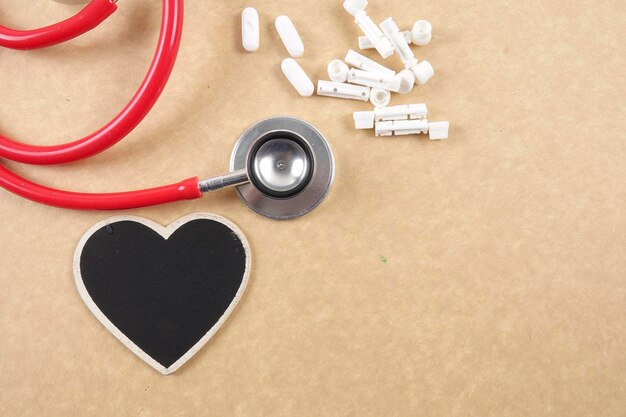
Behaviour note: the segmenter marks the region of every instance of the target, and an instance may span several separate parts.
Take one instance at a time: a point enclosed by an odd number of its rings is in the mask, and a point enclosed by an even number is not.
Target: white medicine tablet
[[[242,43],[245,50],[249,52],[254,52],[258,50],[260,42],[259,27],[259,18],[257,10],[251,7],[247,7],[242,13]]]
[[[284,45],[291,56],[295,58],[303,55],[304,51],[304,45],[293,23],[289,17],[283,15],[276,18],[275,25],[277,31]]]
[[[286,77],[302,97],[309,97],[314,94],[315,89],[313,83],[298,63],[292,58],[288,58],[282,61],[281,68]]]

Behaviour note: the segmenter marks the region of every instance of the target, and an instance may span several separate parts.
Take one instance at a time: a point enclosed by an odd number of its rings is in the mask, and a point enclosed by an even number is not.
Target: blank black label
[[[234,300],[243,282],[246,270],[246,250],[238,234],[226,225],[217,221],[201,218],[184,223],[166,239],[150,227],[138,222],[127,220],[112,223],[97,230],[85,241],[80,258],[80,276],[90,297],[104,316],[139,348],[165,368],[169,368],[215,326]]]

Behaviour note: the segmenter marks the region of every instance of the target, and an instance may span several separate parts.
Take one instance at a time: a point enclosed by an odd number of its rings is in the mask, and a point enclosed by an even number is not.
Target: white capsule
[[[358,39],[358,44],[360,49],[362,50],[373,49],[374,47],[368,37],[364,36],[359,36]],[[407,30],[406,31],[402,31],[401,34],[409,45],[412,43],[412,35],[411,31]]]
[[[391,97],[391,93],[388,91],[376,88],[372,88],[370,94],[370,102],[376,107],[386,107],[390,103]]]
[[[345,56],[344,61],[348,64],[353,66],[361,70],[391,76],[396,75],[395,71],[392,70],[380,64],[373,60],[362,55],[355,51],[350,49]]]
[[[282,61],[281,68],[286,77],[301,96],[306,97],[313,95],[315,89],[313,83],[298,63],[293,58],[287,58]]]
[[[401,80],[394,75],[392,76],[354,69],[351,69],[348,74],[348,82],[352,83],[394,92],[398,92],[401,86]]]
[[[400,31],[394,20],[390,17],[379,24],[382,30],[393,46],[395,51],[398,55],[404,64],[406,69],[409,69],[418,63],[409,45]]]
[[[340,82],[342,83],[347,81],[347,77],[349,68],[344,62],[338,59],[335,59],[329,63],[327,69],[329,77],[332,81],[336,82]]]
[[[254,52],[258,50],[260,42],[259,27],[259,18],[257,10],[251,7],[245,8],[242,13],[242,44],[244,49],[249,52]]]
[[[418,20],[414,25],[411,32],[412,42],[416,45],[422,46],[427,44],[431,41],[432,37],[432,27],[431,23],[425,20]]]
[[[380,29],[364,11],[358,12],[355,17],[355,21],[364,34],[364,35],[368,37],[370,41],[383,58],[387,58],[393,54],[394,49],[390,42],[384,35]]]
[[[431,64],[427,61],[421,61],[416,65],[411,68],[411,70],[414,74],[416,79],[416,84],[422,85],[426,83],[430,80],[434,74],[434,69]]]
[[[412,91],[415,84],[415,76],[411,70],[405,69],[395,76],[400,79],[401,83],[400,88],[398,92],[401,94],[407,94]]]
[[[293,23],[289,17],[285,16],[278,16],[275,21],[275,27],[285,47],[290,55],[295,58],[303,55],[304,51],[304,45]]]
[[[360,12],[365,10],[368,4],[368,0],[344,0],[343,5],[344,9],[353,16],[357,16],[355,15]]]
[[[351,99],[365,101],[369,100],[370,92],[370,88],[345,83],[331,82],[332,81],[318,80],[317,95],[324,96],[347,99]]]
[[[374,126],[374,111],[361,111],[359,112],[353,112],[353,116],[355,124],[355,129],[372,129]]]
[[[432,140],[439,140],[448,139],[449,126],[449,122],[445,121],[440,122],[433,122],[429,123],[428,128],[429,138]]]

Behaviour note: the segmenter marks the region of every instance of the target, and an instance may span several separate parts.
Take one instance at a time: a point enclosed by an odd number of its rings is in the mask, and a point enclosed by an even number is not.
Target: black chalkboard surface
[[[249,245],[239,229],[226,219],[210,214],[195,214],[179,220],[165,228],[148,220],[134,217],[115,217],[98,223],[83,236],[76,251],[74,262],[75,280],[81,296],[91,311],[118,339],[149,364],[164,374],[171,374],[195,354],[213,335],[231,313],[241,296],[247,283],[250,262]]]

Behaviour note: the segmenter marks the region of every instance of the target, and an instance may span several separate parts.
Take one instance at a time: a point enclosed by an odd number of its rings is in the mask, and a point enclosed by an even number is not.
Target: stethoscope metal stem
[[[199,181],[199,188],[202,193],[217,191],[225,188],[238,186],[249,183],[250,180],[246,169],[242,169],[209,179]]]

